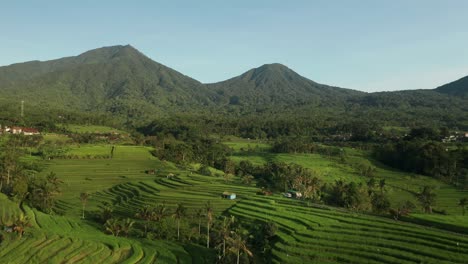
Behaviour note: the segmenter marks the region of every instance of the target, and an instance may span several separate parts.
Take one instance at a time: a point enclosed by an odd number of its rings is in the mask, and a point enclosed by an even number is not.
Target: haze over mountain
[[[81,111],[108,112],[128,118],[137,117],[143,119],[148,119],[154,116],[180,112],[215,111],[224,112],[226,107],[233,109],[254,109],[258,107],[274,108],[279,111],[285,107],[362,107],[376,108],[387,107],[425,107],[435,109],[463,108],[465,102],[458,98],[461,94],[466,96],[468,77],[432,90],[407,91],[380,93],[368,93],[319,84],[302,76],[285,66],[277,63],[266,64],[225,81],[211,84],[204,84],[150,59],[131,46],[127,45],[100,48],[88,51],[77,56],[41,62],[35,61],[21,63],[0,67],[0,89],[3,99],[8,98],[17,101],[23,100],[30,104],[38,104],[75,109]]]

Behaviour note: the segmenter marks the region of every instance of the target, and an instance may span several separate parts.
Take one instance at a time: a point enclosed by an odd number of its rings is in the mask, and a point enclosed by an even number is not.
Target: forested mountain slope
[[[86,113],[107,113],[130,126],[147,122],[159,116],[169,116],[175,114],[214,116],[243,116],[261,113],[315,116],[322,115],[326,112],[328,117],[342,119],[343,112],[349,116],[365,116],[369,120],[383,120],[398,117],[406,124],[412,120],[421,120],[421,117],[434,117],[435,122],[448,121],[460,127],[467,126],[466,116],[468,101],[466,97],[467,77],[433,90],[419,90],[369,93],[319,84],[300,75],[282,64],[266,64],[225,81],[211,84],[203,84],[170,68],[152,60],[131,46],[127,45],[101,48],[89,51],[77,56],[42,62],[38,61],[27,62],[0,67],[0,108],[10,116],[19,115],[20,101],[25,101],[26,111],[33,109],[35,113],[50,113],[49,109],[58,109]]]

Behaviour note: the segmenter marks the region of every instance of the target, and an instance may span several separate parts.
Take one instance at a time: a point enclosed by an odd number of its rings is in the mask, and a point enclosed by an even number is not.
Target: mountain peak
[[[468,76],[467,76],[460,79],[450,83],[441,86],[435,89],[436,92],[452,95],[457,96],[463,96],[468,97]]]
[[[79,62],[84,63],[90,63],[103,61],[107,61],[117,57],[123,57],[132,56],[130,57],[139,56],[145,56],[131,45],[117,45],[111,46],[103,47],[87,51],[81,54],[76,57]]]
[[[271,104],[294,105],[306,103],[312,103],[317,104],[322,100],[330,100],[330,98],[338,102],[350,94],[354,94],[354,91],[319,84],[300,75],[283,64],[277,63],[271,63],[249,70],[241,75],[219,83],[211,84],[210,87],[223,97],[219,100],[228,104],[251,105],[267,105]]]
[[[288,67],[280,63],[268,63],[270,64],[265,64],[257,68],[257,69],[261,69],[282,70],[291,70]]]
[[[259,67],[253,69],[251,70],[262,71],[266,71],[279,72],[283,72],[281,71],[287,72],[292,71],[291,69],[284,65],[279,63],[271,63],[269,64],[265,64]]]
[[[282,64],[278,63],[273,63],[269,64],[265,64],[257,68],[254,68],[239,76],[242,80],[250,82],[252,81],[258,83],[272,82],[277,82],[290,81],[294,79],[300,79],[304,78],[286,66]]]

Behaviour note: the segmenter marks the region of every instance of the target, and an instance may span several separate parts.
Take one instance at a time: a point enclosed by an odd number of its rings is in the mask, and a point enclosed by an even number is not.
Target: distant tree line
[[[181,164],[195,163],[199,163],[220,169],[224,169],[229,161],[227,160],[230,153],[230,149],[219,141],[217,137],[212,137],[209,131],[192,124],[183,123],[176,120],[169,119],[164,122],[157,122],[141,130],[146,136],[144,143],[155,148],[152,154],[162,160],[166,160]]]
[[[415,137],[415,133],[411,133],[408,137],[397,141],[376,146],[373,152],[374,157],[386,164],[404,171],[426,175],[451,183],[461,188],[468,188],[468,149],[462,145],[450,146],[437,141],[431,140],[435,137],[430,133],[423,133]]]

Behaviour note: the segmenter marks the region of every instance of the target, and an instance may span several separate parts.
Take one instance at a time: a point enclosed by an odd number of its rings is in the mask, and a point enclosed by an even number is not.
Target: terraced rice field
[[[242,201],[229,210],[231,214],[248,219],[272,220],[278,224],[280,229],[278,242],[274,246],[274,258],[276,263],[316,263],[331,262],[354,263],[466,263],[468,251],[468,237],[462,235],[436,230],[421,226],[399,222],[387,219],[352,213],[321,208],[305,207],[298,202],[286,201],[282,198],[260,198],[256,197]]]
[[[1,193],[0,194],[0,217],[8,217],[8,216],[20,213],[20,211],[17,204],[8,199],[8,197]]]
[[[445,211],[451,215],[460,215],[461,211],[457,204],[460,198],[468,197],[468,190],[459,190],[450,185],[429,177],[402,172],[388,167],[380,163],[368,158],[364,152],[354,149],[345,149],[348,156],[348,161],[344,163],[332,158],[318,154],[277,154],[269,152],[266,144],[258,143],[262,146],[258,150],[250,151],[241,151],[240,148],[245,146],[245,142],[230,141],[228,145],[233,148],[234,152],[232,158],[236,162],[243,160],[249,160],[256,165],[260,165],[270,162],[276,162],[295,163],[318,172],[318,176],[324,183],[333,183],[337,180],[352,181],[365,183],[370,179],[360,175],[350,164],[363,161],[372,163],[376,167],[375,177],[378,179],[385,179],[386,183],[386,190],[395,205],[401,202],[409,200],[417,204],[414,194],[420,191],[423,186],[428,185],[433,186],[437,194],[436,209]],[[248,146],[255,146],[255,141],[250,141]]]
[[[1,263],[114,263],[210,263],[204,254],[207,250],[199,246],[192,246],[199,251],[199,255],[190,253],[184,249],[184,245],[159,240],[155,241],[144,239],[117,237],[104,234],[102,229],[96,228],[86,222],[68,217],[47,215],[27,208],[27,215],[31,218],[34,228],[21,239],[13,240],[7,244],[3,243],[0,249],[0,257]]]
[[[214,252],[197,245],[137,238],[114,237],[104,234],[102,227],[88,220],[80,220],[81,212],[79,193],[85,191],[92,193],[86,212],[96,211],[101,203],[107,202],[115,206],[115,213],[122,217],[132,217],[138,208],[146,204],[154,205],[165,202],[170,209],[180,202],[186,206],[192,215],[196,209],[202,208],[207,201],[211,201],[216,216],[223,214],[234,215],[246,223],[256,220],[275,222],[279,227],[273,248],[273,263],[468,263],[468,236],[435,228],[323,206],[308,206],[301,201],[285,198],[278,194],[271,196],[255,195],[257,187],[241,185],[235,180],[226,184],[221,177],[200,175],[152,157],[147,147],[120,147],[113,160],[78,159],[74,160],[52,160],[45,172],[55,171],[64,184],[59,204],[62,215],[48,215],[25,208],[34,225],[24,238],[0,246],[0,261],[4,263],[213,263]],[[233,201],[221,199],[220,194],[225,191],[235,192],[239,198]],[[145,174],[146,169],[156,169],[156,175]],[[460,216],[459,221],[464,221],[468,218]],[[165,177],[172,172],[176,177]]]

